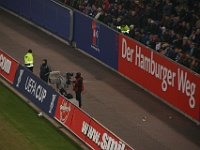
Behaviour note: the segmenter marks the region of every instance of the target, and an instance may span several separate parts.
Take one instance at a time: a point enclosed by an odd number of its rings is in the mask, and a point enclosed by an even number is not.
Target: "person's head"
[[[45,65],[47,64],[47,59],[43,59],[42,64]]]
[[[28,53],[32,53],[32,50],[30,49],[29,48]]]
[[[81,77],[81,73],[79,72],[77,72],[75,78],[80,78]]]
[[[132,24],[128,27],[132,30],[134,29],[134,25]]]

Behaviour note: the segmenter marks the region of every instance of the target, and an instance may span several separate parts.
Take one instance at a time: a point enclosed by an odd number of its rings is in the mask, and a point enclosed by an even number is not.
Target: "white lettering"
[[[12,62],[5,57],[4,57],[2,53],[0,56],[0,67],[5,73],[9,74],[10,72],[11,67],[12,63]]]
[[[136,50],[135,55],[136,53],[135,65],[159,79],[162,80],[161,87],[163,91],[167,91],[169,85],[173,87],[174,87],[174,83],[176,75],[176,73],[169,69],[164,66],[161,65],[154,61],[154,56],[152,51],[151,54],[151,58],[150,58],[146,56],[141,53],[141,47],[138,47],[136,44]]]
[[[25,85],[25,90],[32,95],[39,101],[42,103],[45,98],[47,94],[46,88],[45,90],[41,85],[37,85],[37,84],[32,78],[28,77],[27,78]]]
[[[100,53],[100,49],[97,47],[93,45],[91,45],[91,49],[92,48],[96,51]]]
[[[85,121],[83,121],[82,126],[82,132],[85,136],[87,133],[87,131],[89,127],[89,123],[88,125]]]
[[[183,72],[183,70],[180,70],[178,67],[178,90],[182,92],[183,93],[185,93],[188,97],[189,95],[190,100],[189,98],[189,104],[190,108],[194,108],[196,103],[195,100],[194,96],[196,88],[196,84],[187,79],[187,72]]]
[[[125,40],[123,37],[122,42],[122,58],[126,58],[128,60],[126,61],[132,62],[132,58],[134,50],[127,46],[126,38]]]
[[[125,150],[125,145],[124,143],[120,141],[118,142],[114,139],[111,137],[109,137],[107,133],[103,133],[102,137],[101,138],[101,134],[94,128],[84,121],[83,120],[82,127],[82,131],[81,131],[84,135],[88,135],[86,136],[91,140],[98,146],[103,150]],[[99,140],[101,139],[102,141]]]
[[[107,146],[108,137],[107,133],[104,133],[102,136],[101,148],[102,150],[106,150]]]

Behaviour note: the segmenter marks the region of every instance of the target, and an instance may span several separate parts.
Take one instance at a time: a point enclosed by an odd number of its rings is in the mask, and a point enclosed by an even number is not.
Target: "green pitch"
[[[73,141],[47,120],[44,117],[40,118],[37,116],[37,112],[33,109],[19,97],[14,93],[8,89],[5,85],[0,82],[0,150],[65,150],[80,150],[81,148]]]

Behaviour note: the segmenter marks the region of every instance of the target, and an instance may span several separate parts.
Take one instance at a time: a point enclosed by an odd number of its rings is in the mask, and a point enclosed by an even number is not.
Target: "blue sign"
[[[19,8],[20,15],[24,16],[26,18],[30,18],[30,12],[31,8],[30,10],[31,5],[31,1],[30,3],[31,0],[19,0],[19,5],[20,3]]]
[[[92,56],[96,58],[107,65],[116,70],[118,70],[118,40],[118,33],[115,31],[100,23],[92,18],[89,17],[79,12],[75,11],[74,14],[74,39],[73,39],[76,44],[76,47]]]
[[[31,0],[31,11],[30,9],[31,16],[31,20],[35,23],[41,26],[43,25],[43,6],[44,8],[43,4],[44,6],[43,0]]]
[[[0,0],[0,5],[4,7],[6,6],[6,0]]]
[[[25,96],[36,105],[50,116],[53,117],[54,117],[55,112],[58,99],[58,93],[52,88],[47,84],[31,72],[19,64],[19,65],[15,78],[13,85],[17,90]]]
[[[5,2],[5,7],[10,10],[17,13],[19,12],[19,0],[8,0],[6,1]]]

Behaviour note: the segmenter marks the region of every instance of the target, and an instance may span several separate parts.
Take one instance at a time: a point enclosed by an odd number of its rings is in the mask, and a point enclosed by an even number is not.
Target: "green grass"
[[[59,129],[54,126],[46,119],[44,117],[40,118],[37,116],[37,112],[19,97],[9,89],[2,83],[0,81],[0,150],[60,150],[64,149],[69,150],[80,150],[81,148],[73,141],[63,133]]]

